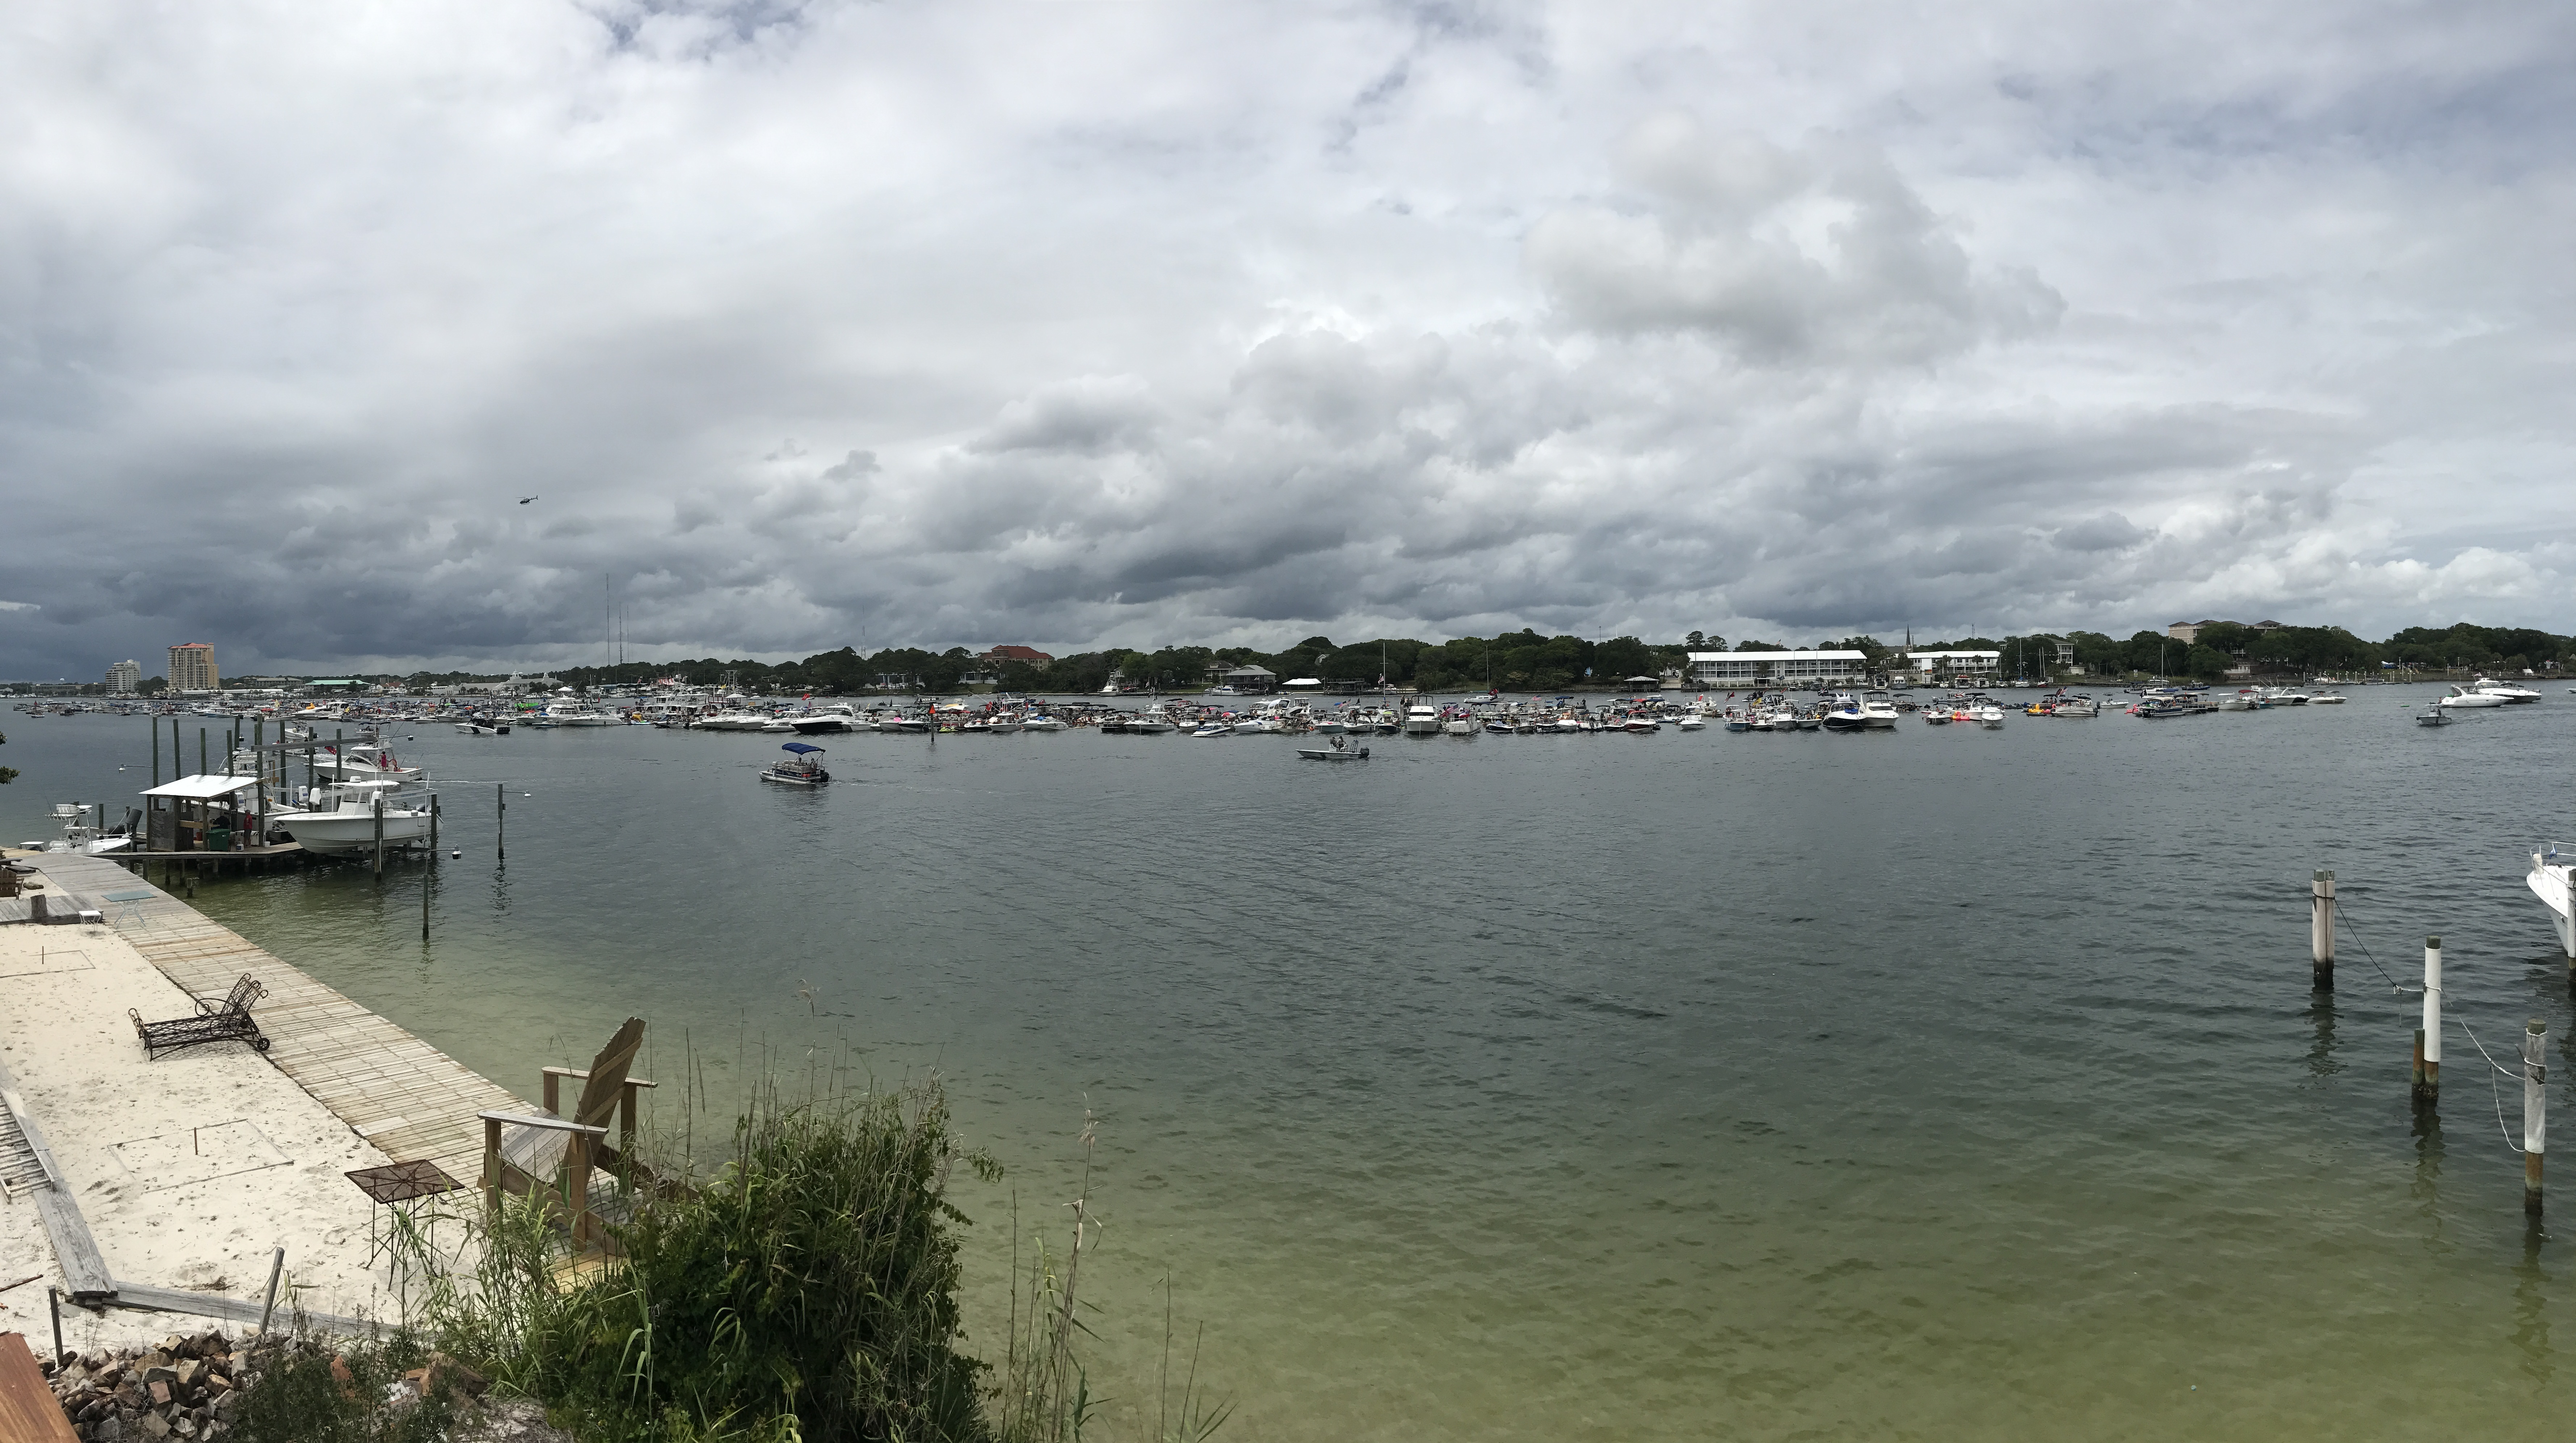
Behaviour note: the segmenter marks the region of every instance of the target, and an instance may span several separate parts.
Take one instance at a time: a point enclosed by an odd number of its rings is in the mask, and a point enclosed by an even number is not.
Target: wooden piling
[[[2334,873],[2330,870],[2318,870],[2312,875],[2312,990],[2331,991],[2333,987],[2334,959],[2334,908],[2335,888]]]
[[[2441,942],[2439,936],[2427,936],[2425,948],[2422,1024],[2416,1034],[2416,1059],[2413,1082],[2414,1101],[2429,1106],[2438,1102],[2439,1068],[2441,1053]]]
[[[377,790],[373,797],[373,848],[375,877],[381,882],[384,866],[383,793]]]
[[[151,734],[151,746],[152,786],[157,789],[161,783],[160,771],[161,753],[157,718],[150,718],[149,722]]]
[[[438,798],[434,794],[431,798],[429,839],[431,860],[435,861],[438,854],[439,842],[440,807]]]
[[[2542,1018],[2529,1018],[2523,1040],[2525,1200],[2525,1213],[2536,1216],[2543,1212],[2543,1163],[2545,1148],[2546,1069],[2545,1058],[2546,1023]]]
[[[496,862],[506,861],[506,784],[496,784]]]
[[[423,881],[421,925],[421,939],[426,944],[430,938],[431,881],[434,876],[434,867],[425,868],[422,874]],[[434,862],[435,853],[434,846],[431,855]]]
[[[209,729],[201,726],[200,731],[200,775],[210,774],[209,753]]]

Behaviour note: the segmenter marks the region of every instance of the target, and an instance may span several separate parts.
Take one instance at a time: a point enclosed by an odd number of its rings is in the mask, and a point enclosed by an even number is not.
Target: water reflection
[[[2522,1371],[2537,1383],[2546,1385],[2554,1375],[2554,1356],[2550,1346],[2545,1285],[2553,1280],[2540,1263],[2546,1228],[2541,1218],[2532,1217],[2525,1230],[2522,1261],[2515,1271],[2518,1282],[2514,1293],[2516,1324],[2509,1338],[2524,1357]]]
[[[2342,1071],[2344,1066],[2335,1056],[2338,1046],[2336,1027],[2338,1015],[2333,992],[2320,991],[2313,995],[2309,1013],[2313,1037],[2308,1052],[2308,1068],[2313,1077],[2326,1078]]]

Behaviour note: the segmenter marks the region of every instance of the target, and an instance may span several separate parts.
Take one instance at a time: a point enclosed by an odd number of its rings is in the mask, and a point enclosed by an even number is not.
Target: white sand
[[[288,1282],[311,1311],[392,1319],[399,1311],[387,1258],[368,1265],[371,1203],[343,1173],[389,1161],[244,1042],[219,1043],[147,1059],[126,1012],[132,1006],[152,1021],[189,1015],[194,1002],[108,927],[0,926],[0,1058],[71,1185],[111,1274],[122,1282],[259,1300],[267,1280],[273,1247],[285,1246]],[[44,1279],[0,1293],[0,1328],[48,1338],[46,1287],[63,1281],[34,1202],[24,1197],[0,1205],[0,1285],[40,1272]],[[65,1306],[65,1343],[80,1348],[218,1328],[237,1334],[249,1326],[184,1315],[110,1309],[102,1316]],[[468,1192],[447,1199],[452,1206],[468,1206]]]

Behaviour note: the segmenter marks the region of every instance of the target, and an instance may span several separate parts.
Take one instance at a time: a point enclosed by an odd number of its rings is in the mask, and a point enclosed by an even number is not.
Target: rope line
[[[2496,1064],[2477,1040],[2465,1021],[2461,1019],[2459,1026],[2491,1067],[2490,1087],[2500,1134],[2509,1150],[2519,1156],[2526,1154],[2524,1149],[2515,1144],[2503,1118],[2501,1110],[2500,1088],[2493,1075],[2500,1073],[2510,1076],[2519,1076]]]
[[[2355,941],[2361,945],[2366,958],[2387,982],[2395,993],[2401,996],[2409,994],[2410,989],[2403,984],[2398,983],[2376,959],[2356,925],[2352,933]],[[2339,896],[2328,900],[2336,916],[2341,917],[2345,915]],[[2422,990],[2420,986],[2410,990],[2420,995]]]

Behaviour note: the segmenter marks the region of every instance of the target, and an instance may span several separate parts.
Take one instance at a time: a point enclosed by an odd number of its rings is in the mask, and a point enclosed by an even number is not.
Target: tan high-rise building
[[[137,691],[141,678],[139,663],[129,659],[112,664],[106,671],[105,682],[108,692],[117,695],[131,695]]]
[[[214,690],[219,689],[219,679],[210,643],[192,642],[169,647],[168,687],[173,691]]]

